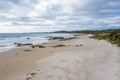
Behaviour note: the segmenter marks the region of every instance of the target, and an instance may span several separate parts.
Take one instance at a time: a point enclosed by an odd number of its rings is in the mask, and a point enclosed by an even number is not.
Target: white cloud
[[[46,30],[46,26],[38,26],[40,27],[32,26],[13,26],[15,27],[11,26],[4,26],[0,27],[0,33],[19,33],[17,32],[21,33],[26,32],[24,33],[29,32],[49,32],[53,31],[62,30],[64,29],[64,26],[58,27],[60,26],[47,26],[47,28]]]
[[[35,5],[34,6],[34,10],[31,10],[29,14],[28,15],[29,17],[34,16],[38,16],[49,15],[49,10],[52,12],[55,12],[52,14],[56,13],[58,13],[52,10],[50,10],[52,7],[57,7],[53,5],[57,5],[61,7],[62,8],[59,12],[61,15],[61,13],[65,13],[72,14],[74,9],[73,10],[73,6],[81,7],[85,6],[85,3],[86,5],[88,1],[86,0],[82,1],[84,0],[68,0],[70,1],[62,0],[39,0],[37,4]]]
[[[115,0],[117,1],[110,1],[108,4],[108,6],[120,6],[120,1],[118,0],[119,1]]]
[[[10,22],[0,21],[0,29],[2,25],[3,26],[5,25],[8,26],[13,24]],[[2,29],[1,28],[1,30],[2,30]]]
[[[119,10],[120,4],[119,6],[120,1],[108,0],[68,0],[70,1],[62,0],[4,0],[0,1],[0,32],[30,32],[35,31],[39,32],[44,31],[65,30],[69,29],[70,30],[74,29],[74,30],[93,29],[97,29],[102,28],[100,29],[115,27],[115,26],[120,28],[119,25],[120,18],[118,17],[120,12],[120,8]],[[8,6],[5,6],[6,5]]]

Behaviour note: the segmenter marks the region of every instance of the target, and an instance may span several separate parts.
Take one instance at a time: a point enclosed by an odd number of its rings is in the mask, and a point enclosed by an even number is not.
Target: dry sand
[[[35,48],[36,49],[28,48],[26,49],[32,51],[25,51],[23,50],[27,50],[22,48],[20,49],[16,49],[8,52],[4,54],[0,54],[0,80],[120,80],[120,48],[105,41],[101,40],[100,41],[93,39],[88,38],[89,35],[81,35],[80,38],[74,39],[75,40],[61,41],[52,41],[48,44],[44,44],[48,47],[43,49]],[[65,47],[61,47],[55,48],[49,46],[53,45],[52,46],[58,44],[63,44],[67,46]],[[80,45],[82,44],[84,46],[77,46],[75,45]]]

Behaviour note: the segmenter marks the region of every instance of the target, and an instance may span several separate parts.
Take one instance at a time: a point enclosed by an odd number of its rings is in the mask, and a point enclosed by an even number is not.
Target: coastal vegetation
[[[120,47],[120,29],[111,29],[107,30],[91,30],[77,31],[60,31],[56,33],[80,33],[87,34],[91,34],[94,35],[90,38],[96,38],[94,39],[103,40],[101,39],[111,42],[113,44],[115,44]]]
[[[101,40],[102,39],[103,39],[112,43],[113,44],[115,44],[120,47],[120,29],[115,29],[117,30],[107,30],[99,31],[95,33],[94,34],[93,38]]]

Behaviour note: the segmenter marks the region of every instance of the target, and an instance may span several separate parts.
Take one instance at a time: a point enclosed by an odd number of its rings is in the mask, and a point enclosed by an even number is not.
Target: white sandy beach
[[[63,44],[67,46],[63,47],[53,48],[49,47],[44,49],[31,49],[30,47],[30,50],[34,50],[27,53],[22,51],[24,50],[22,49],[18,50],[23,54],[17,55],[20,56],[16,58],[15,54],[14,57],[18,61],[16,62],[21,62],[22,63],[17,63],[15,62],[16,60],[10,61],[14,63],[13,65],[12,64],[7,67],[9,67],[8,71],[3,69],[4,68],[0,68],[3,72],[4,74],[1,79],[0,80],[120,80],[120,48],[107,42],[103,40],[97,40],[88,38],[89,35],[81,35],[80,38],[74,39],[75,40],[61,41],[53,41],[48,44],[45,45],[48,46],[59,44]],[[17,68],[12,69],[12,70],[16,70],[18,72],[10,72],[11,66],[17,65],[16,64],[22,67],[22,68],[17,69]],[[5,61],[4,61],[0,64],[5,64]],[[82,43],[82,46],[75,46],[77,45],[81,45]],[[4,78],[4,75],[6,76],[8,78]],[[6,60],[4,59],[0,58],[2,59],[0,60]]]

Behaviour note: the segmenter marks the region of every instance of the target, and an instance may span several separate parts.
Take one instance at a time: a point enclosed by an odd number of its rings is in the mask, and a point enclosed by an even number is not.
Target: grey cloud
[[[80,29],[80,30],[87,29],[101,29],[116,28],[120,28],[120,18],[117,16],[120,16],[120,4],[120,0],[89,0],[89,3],[81,8],[80,7],[75,5],[71,5],[71,6],[73,9],[73,10],[72,14],[67,13],[63,12],[64,6],[63,6],[59,4],[51,4],[46,7],[47,8],[45,13],[43,15],[33,16],[28,16],[31,11],[34,11],[35,7],[35,5],[40,1],[38,0],[1,0],[0,3],[0,21],[10,21],[12,24],[12,26],[21,26],[19,25],[28,26],[38,26],[36,27],[42,26],[46,26],[46,27],[50,26],[62,27],[62,28],[63,29],[77,30]],[[12,14],[13,15],[15,15],[15,17],[7,17]],[[45,22],[50,21],[54,23],[55,24],[47,23]],[[11,12],[12,9],[16,11]],[[64,26],[63,28],[62,26]]]

